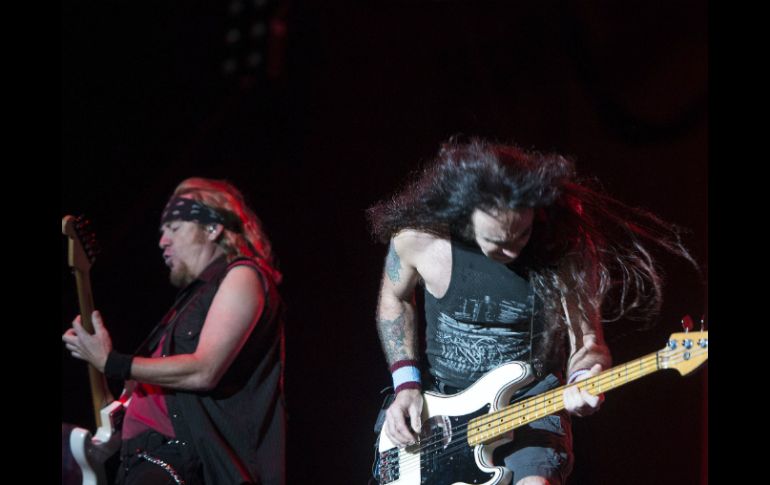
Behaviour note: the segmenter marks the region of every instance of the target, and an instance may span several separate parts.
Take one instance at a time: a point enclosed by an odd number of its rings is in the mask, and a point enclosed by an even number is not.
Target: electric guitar
[[[92,400],[97,430],[95,435],[83,428],[74,428],[70,436],[70,445],[71,451],[82,472],[83,485],[104,485],[108,484],[105,462],[119,450],[121,444],[120,429],[125,410],[124,403],[119,400],[113,400],[104,375],[90,365],[88,366]],[[68,246],[68,263],[75,275],[82,326],[92,334],[94,330],[90,315],[94,308],[89,272],[95,256],[95,238],[86,228],[87,222],[82,219],[67,215],[62,219],[62,233],[69,237]]]
[[[562,394],[566,388],[576,386],[595,396],[660,370],[673,368],[685,375],[693,371],[708,359],[708,331],[673,333],[665,348],[636,360],[603,371],[599,375],[510,404],[511,395],[534,379],[530,366],[517,361],[507,363],[490,371],[462,392],[449,396],[425,391],[422,415],[423,424],[418,443],[398,449],[383,430],[379,436],[379,455],[374,467],[375,476],[381,485],[458,485],[463,484],[504,485],[511,481],[511,472],[503,467],[493,465],[492,456],[495,448],[512,440],[512,432],[517,428],[564,409]]]

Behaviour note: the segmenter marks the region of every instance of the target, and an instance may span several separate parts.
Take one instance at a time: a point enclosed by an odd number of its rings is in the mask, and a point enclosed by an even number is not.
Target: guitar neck
[[[543,417],[564,410],[563,393],[566,388],[574,386],[587,391],[593,395],[597,395],[611,390],[660,370],[658,351],[622,365],[606,370],[598,375],[567,386],[563,386],[505,407],[496,412],[475,418],[468,423],[468,443],[473,446],[490,442],[511,431]]]
[[[81,325],[90,333],[94,333],[94,329],[91,317],[94,307],[89,274],[74,270],[81,317]],[[103,374],[91,365],[88,366],[92,401],[97,428],[101,426],[101,409],[106,405],[110,394],[106,379]]]

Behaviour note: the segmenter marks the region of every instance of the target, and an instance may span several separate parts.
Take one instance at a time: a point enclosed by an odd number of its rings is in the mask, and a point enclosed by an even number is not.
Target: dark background
[[[385,248],[369,236],[364,209],[392,193],[452,135],[477,135],[573,156],[581,175],[598,178],[609,193],[688,229],[685,241],[703,268],[702,279],[684,263],[664,255],[659,259],[667,277],[663,315],[651,330],[633,332],[633,324],[621,321],[606,328],[616,364],[659,350],[687,312],[697,319],[706,311],[707,241],[707,10],[705,1],[543,2],[446,1],[307,2],[245,1],[236,16],[230,1],[179,1],[69,0],[62,5],[62,213],[86,214],[92,221],[103,250],[91,271],[95,300],[119,350],[131,351],[164,313],[174,295],[157,244],[159,215],[174,186],[189,175],[229,179],[242,189],[265,224],[286,276],[282,291],[289,306],[286,373],[289,413],[289,483],[365,483],[372,459],[373,423],[389,376],[375,330],[374,311]],[[707,375],[705,369],[684,378],[669,370],[611,392],[599,415],[574,421],[576,464],[571,484],[702,484],[707,471]],[[62,421],[93,428],[85,367],[62,350]],[[62,237],[62,332],[77,312],[74,284],[65,262],[66,243]],[[245,32],[239,41],[226,42],[233,27]],[[234,71],[222,69],[228,59],[236,61]],[[250,67],[242,62],[251,55],[259,60]]]

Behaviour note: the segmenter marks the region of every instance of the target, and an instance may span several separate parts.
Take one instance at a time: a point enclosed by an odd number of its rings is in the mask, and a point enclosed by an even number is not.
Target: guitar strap
[[[532,299],[529,344],[529,359],[531,367],[537,379],[542,379],[546,374],[546,366],[542,359],[535,356],[534,350],[536,341],[541,344],[544,334],[544,320],[542,312],[542,303],[533,290]]]
[[[391,386],[383,388],[380,392],[380,394],[385,396],[380,410],[377,417],[374,427],[374,431],[377,435],[380,433],[384,424],[387,410],[395,399],[395,395]]]
[[[379,439],[386,417],[386,412],[387,410],[395,399],[395,395],[391,386],[383,388],[380,392],[381,395],[385,395],[381,408],[379,411],[374,427],[374,432],[377,437],[374,443],[374,458],[371,471],[371,477],[368,482],[368,485],[373,485],[379,483],[379,469],[380,465],[379,444]]]

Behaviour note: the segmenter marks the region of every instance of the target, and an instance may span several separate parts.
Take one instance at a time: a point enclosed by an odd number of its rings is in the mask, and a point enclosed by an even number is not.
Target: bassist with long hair
[[[461,427],[470,434],[470,424],[453,423],[446,415],[470,413],[475,406],[447,405],[441,416],[425,421],[423,391],[462,396],[452,402],[460,404],[469,387],[493,370],[513,361],[527,366],[507,369],[511,392],[496,400],[516,401],[547,392],[562,385],[594,378],[611,365],[611,354],[603,338],[602,322],[622,318],[653,319],[661,305],[661,277],[650,251],[654,246],[691,259],[675,228],[647,212],[626,206],[577,178],[573,162],[561,155],[527,151],[515,146],[474,139],[466,143],[451,140],[442,147],[436,158],[398,193],[368,210],[374,236],[389,244],[377,307],[377,327],[393,380],[395,398],[386,411],[376,472],[379,483],[514,483],[518,485],[557,485],[565,483],[573,465],[571,417],[591,415],[600,408],[604,396],[573,386],[563,391],[563,410],[542,417],[517,430],[515,439],[501,440],[489,456],[451,454]],[[414,294],[419,285],[425,295],[425,344],[422,352]],[[411,463],[407,459],[412,450],[425,450]]]

